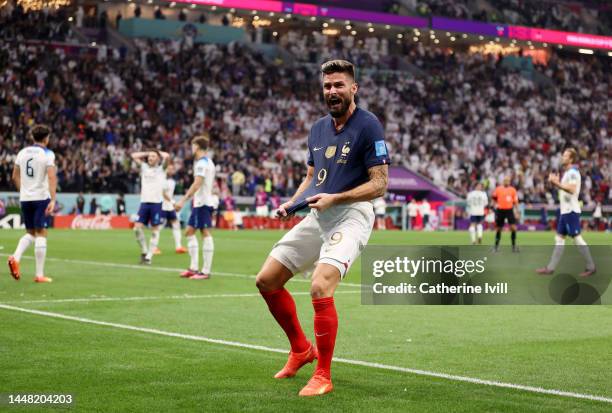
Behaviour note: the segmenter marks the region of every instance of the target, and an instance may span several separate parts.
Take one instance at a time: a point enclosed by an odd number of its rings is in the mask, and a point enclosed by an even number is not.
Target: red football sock
[[[306,352],[309,348],[309,343],[305,336],[298,319],[296,309],[295,303],[292,296],[284,287],[277,290],[269,292],[260,292],[266,302],[270,311],[287,336],[290,342],[292,352],[297,353]]]
[[[338,320],[333,297],[326,298],[312,299],[313,306],[315,311],[314,318],[314,328],[317,348],[319,355],[315,374],[322,375],[331,379],[331,365],[337,332],[338,324]]]

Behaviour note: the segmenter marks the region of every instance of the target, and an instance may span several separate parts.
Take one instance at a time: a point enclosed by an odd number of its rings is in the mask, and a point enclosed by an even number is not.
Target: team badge
[[[325,153],[325,157],[328,158],[328,159],[333,157],[336,153],[336,146],[328,146]]]

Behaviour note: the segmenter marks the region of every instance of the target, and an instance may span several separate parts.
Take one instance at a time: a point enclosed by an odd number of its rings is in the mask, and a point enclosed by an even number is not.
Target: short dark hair
[[[579,159],[579,157],[577,151],[573,147],[569,147],[565,149],[565,151],[569,151],[571,155],[572,161],[574,163],[578,161]]]
[[[346,73],[353,79],[355,79],[355,69],[354,65],[350,62],[346,60],[337,59],[335,60],[331,60],[326,62],[322,64],[321,69],[321,73],[325,75],[326,74],[339,73]]]
[[[46,125],[42,124],[37,124],[32,127],[30,131],[30,135],[34,141],[38,143],[42,142],[46,138],[50,136],[51,132],[50,128]]]
[[[192,139],[191,143],[197,145],[200,149],[205,150],[209,149],[208,148],[209,142],[210,140],[208,134],[203,134],[196,136]]]

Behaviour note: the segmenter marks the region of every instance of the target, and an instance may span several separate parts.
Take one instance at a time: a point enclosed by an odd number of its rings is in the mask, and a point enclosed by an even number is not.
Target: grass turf
[[[276,411],[289,408],[293,411],[327,410],[386,411],[610,411],[609,403],[540,394],[344,364],[334,363],[334,393],[316,400],[304,400],[295,396],[313,369],[309,365],[294,379],[278,382],[270,377],[285,361],[284,355],[49,318],[0,309],[0,393],[74,393],[76,409],[84,411]],[[91,319],[284,349],[287,341],[255,291],[253,277],[281,232],[215,232],[214,278],[201,282],[179,279],[175,270],[186,266],[187,256],[174,255],[170,231],[162,233],[162,253],[150,268],[134,267],[139,254],[131,231],[92,232],[55,230],[50,233],[47,273],[55,279],[53,284],[39,285],[32,283],[33,259],[22,260],[24,278],[17,284],[6,274],[0,278],[0,303]],[[355,264],[336,298],[341,323],[335,355],[345,358],[540,387],[612,397],[609,348],[612,337],[611,306],[451,306],[361,306],[357,288],[346,284],[359,283],[359,265]],[[375,232],[370,243],[392,245],[467,244],[467,233],[425,233]],[[312,312],[307,283],[297,280],[290,283],[289,290],[305,294],[294,296],[305,331],[312,338]],[[520,245],[551,245],[552,233],[519,233]],[[0,231],[2,253],[11,253],[22,231]],[[154,297],[150,299],[114,301],[53,301],[66,298],[105,298]],[[592,244],[611,245],[610,234],[589,233],[584,236]],[[224,294],[252,294],[247,296],[219,297]],[[485,242],[492,242],[492,234],[487,232]]]

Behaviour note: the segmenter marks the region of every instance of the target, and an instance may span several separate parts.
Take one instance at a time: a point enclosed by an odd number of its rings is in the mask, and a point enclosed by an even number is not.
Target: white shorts
[[[276,259],[293,273],[312,271],[317,263],[325,263],[336,267],[340,272],[342,279],[367,243],[371,234],[374,222],[372,202],[357,202],[357,203],[335,206],[322,213],[314,210],[284,236],[272,249],[270,256]]]
[[[262,205],[264,206],[257,206],[256,209],[256,216],[261,217],[268,217],[269,213],[269,210],[267,205]]]

